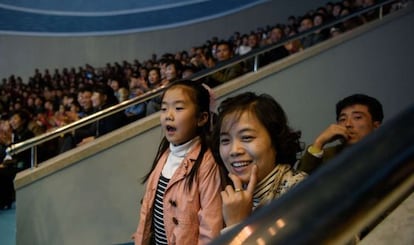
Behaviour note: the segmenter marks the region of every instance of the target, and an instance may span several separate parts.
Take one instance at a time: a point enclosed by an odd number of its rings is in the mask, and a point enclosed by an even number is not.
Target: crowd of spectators
[[[143,94],[162,85],[181,79],[188,79],[196,73],[207,68],[211,68],[233,57],[246,54],[258,48],[281,42],[296,34],[314,29],[315,31],[299,39],[291,40],[283,45],[261,56],[259,61],[260,65],[265,65],[309,47],[376,18],[379,14],[375,10],[363,15],[348,19],[330,28],[316,30],[315,28],[365,7],[375,4],[375,0],[344,0],[336,3],[329,2],[301,16],[290,16],[285,24],[274,24],[243,34],[236,32],[227,39],[222,39],[214,37],[199,46],[171,54],[167,53],[158,57],[155,53],[150,59],[143,61],[138,60],[109,63],[104,67],[97,68],[87,64],[83,66],[52,70],[46,69],[42,72],[36,68],[32,77],[25,83],[21,77],[13,75],[2,79],[0,86],[0,137],[0,143],[2,147],[9,145],[14,130],[9,126],[9,117],[19,111],[24,111],[29,114],[30,120],[28,124],[29,130],[38,135],[68,124],[109,106]],[[66,137],[57,144],[52,144],[56,149],[45,151],[57,153],[67,150],[89,139],[103,135],[98,130],[108,126],[105,133],[123,125],[120,123],[116,125],[96,125],[86,131],[90,133],[83,134],[81,129],[77,130],[70,138]],[[219,71],[206,78],[205,83],[213,87],[243,74],[252,68],[253,62],[245,61],[230,67]],[[159,98],[155,97],[149,101],[132,106],[123,113],[125,123],[134,121],[159,110],[160,103]],[[390,5],[385,12],[393,11],[403,6],[406,1],[399,1]],[[109,93],[115,96],[111,99]]]

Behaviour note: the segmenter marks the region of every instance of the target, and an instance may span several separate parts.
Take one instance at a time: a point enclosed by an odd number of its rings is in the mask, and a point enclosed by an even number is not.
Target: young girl
[[[165,135],[161,142],[151,169],[144,179],[147,185],[140,213],[140,219],[137,230],[133,236],[136,244],[206,244],[219,235],[223,225],[221,213],[221,200],[220,195],[221,185],[219,169],[207,145],[207,135],[209,131],[210,110],[209,106],[210,98],[208,91],[201,85],[188,80],[171,83],[162,96],[161,112],[160,119],[162,128]]]
[[[278,198],[306,177],[306,173],[294,171],[292,166],[296,161],[296,154],[301,152],[300,137],[300,132],[295,131],[288,126],[286,115],[278,103],[271,97],[267,95],[257,95],[253,93],[247,92],[223,101],[218,109],[218,116],[213,135],[213,151],[218,163],[228,171],[229,183],[221,193],[223,204],[223,216],[225,223],[229,227],[241,222],[250,215],[256,207],[267,204],[272,200]]]

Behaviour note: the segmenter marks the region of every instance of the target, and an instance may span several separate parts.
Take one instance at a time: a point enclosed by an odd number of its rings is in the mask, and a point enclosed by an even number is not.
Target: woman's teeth
[[[234,167],[236,168],[240,167],[244,167],[248,165],[249,165],[250,161],[246,161],[244,162],[236,162],[231,164],[233,168]]]

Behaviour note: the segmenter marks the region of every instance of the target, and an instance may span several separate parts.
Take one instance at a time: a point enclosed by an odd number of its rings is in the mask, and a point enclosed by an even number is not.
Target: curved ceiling
[[[63,1],[47,0],[30,1],[18,0],[0,0],[0,33],[7,34],[38,35],[64,36],[95,35],[105,35],[118,34],[160,29],[190,24],[230,14],[270,0],[139,0],[124,0],[120,1],[106,0],[95,1],[79,0]]]

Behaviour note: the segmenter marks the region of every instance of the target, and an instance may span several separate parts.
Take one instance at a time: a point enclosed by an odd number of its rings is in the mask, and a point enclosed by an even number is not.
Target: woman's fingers
[[[257,176],[258,168],[256,164],[252,166],[251,174],[250,177],[249,182],[247,186],[246,191],[247,191],[252,195],[253,195],[255,187],[256,187],[257,180]]]

